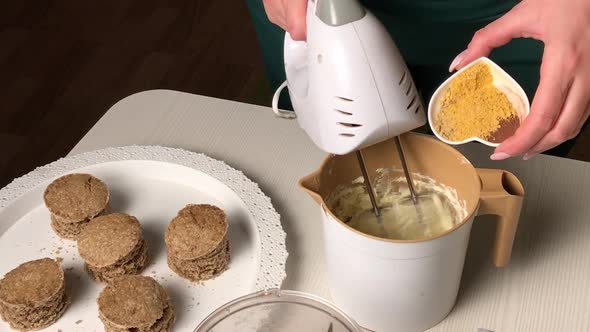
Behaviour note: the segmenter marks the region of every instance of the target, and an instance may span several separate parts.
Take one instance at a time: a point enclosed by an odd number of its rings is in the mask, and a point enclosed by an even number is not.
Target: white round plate
[[[256,291],[279,287],[286,276],[285,267],[287,256],[284,233],[279,218],[269,199],[254,182],[245,177],[243,173],[207,156],[178,149],[152,146],[130,146],[96,151],[65,158],[40,168],[14,181],[0,191],[0,276],[26,261],[46,257],[63,259],[62,266],[66,272],[66,288],[71,300],[71,305],[59,321],[43,331],[104,331],[103,325],[98,317],[96,298],[104,286],[91,280],[84,271],[83,262],[78,254],[75,241],[63,240],[56,236],[50,227],[49,214],[43,203],[43,191],[52,180],[67,173],[86,172],[95,175],[107,183],[111,192],[111,210],[129,213],[141,221],[144,235],[150,246],[152,261],[142,274],[153,277],[167,289],[173,301],[177,317],[174,331],[191,332],[208,314],[229,301]],[[163,238],[166,226],[179,210],[189,203],[213,203],[225,210],[228,216],[231,260],[228,270],[218,277],[199,284],[180,278],[169,269],[166,262],[166,250]],[[0,331],[10,330],[6,322],[0,322]]]

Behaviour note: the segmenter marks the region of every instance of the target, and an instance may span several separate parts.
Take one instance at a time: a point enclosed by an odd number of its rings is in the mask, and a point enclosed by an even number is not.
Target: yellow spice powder
[[[458,75],[451,82],[449,87],[443,97],[439,113],[435,116],[434,125],[437,131],[445,138],[452,141],[460,141],[472,137],[479,137],[490,140],[491,135],[499,129],[503,123],[513,120],[518,116],[514,107],[505,94],[493,85],[493,78],[491,70],[487,64],[477,64]]]

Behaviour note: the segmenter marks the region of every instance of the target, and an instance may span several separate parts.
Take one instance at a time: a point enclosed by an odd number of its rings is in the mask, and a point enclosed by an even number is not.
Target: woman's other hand
[[[514,38],[533,38],[544,42],[544,50],[540,73],[540,82],[535,94],[530,113],[515,134],[497,147],[491,158],[497,160],[523,155],[525,160],[577,136],[589,116],[590,86],[590,0],[568,0],[562,1],[540,0],[524,0],[503,16],[477,32],[468,46],[467,50],[458,55],[451,65],[450,70],[459,69],[481,56],[487,56],[494,48],[504,45]]]

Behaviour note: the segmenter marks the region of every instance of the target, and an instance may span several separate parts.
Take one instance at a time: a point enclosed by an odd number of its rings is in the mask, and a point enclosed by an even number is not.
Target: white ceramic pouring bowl
[[[506,72],[502,68],[487,57],[481,57],[463,68],[451,76],[440,85],[434,93],[430,101],[428,108],[428,120],[431,129],[437,138],[450,145],[459,145],[475,141],[491,147],[497,147],[501,143],[494,143],[477,136],[468,138],[460,141],[451,141],[442,136],[436,129],[433,121],[440,110],[441,100],[455,77],[476,64],[485,63],[490,67],[493,77],[493,84],[506,95],[515,108],[521,123],[528,115],[530,111],[530,103],[528,98],[522,87]]]

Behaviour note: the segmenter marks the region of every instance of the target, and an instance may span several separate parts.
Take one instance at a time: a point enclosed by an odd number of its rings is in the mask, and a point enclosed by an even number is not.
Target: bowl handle
[[[494,264],[498,267],[504,267],[509,263],[510,259],[525,192],[523,186],[516,176],[509,172],[503,170],[489,169],[477,169],[481,182],[480,206],[478,211],[478,215],[494,215],[498,216],[495,239],[493,257]]]

